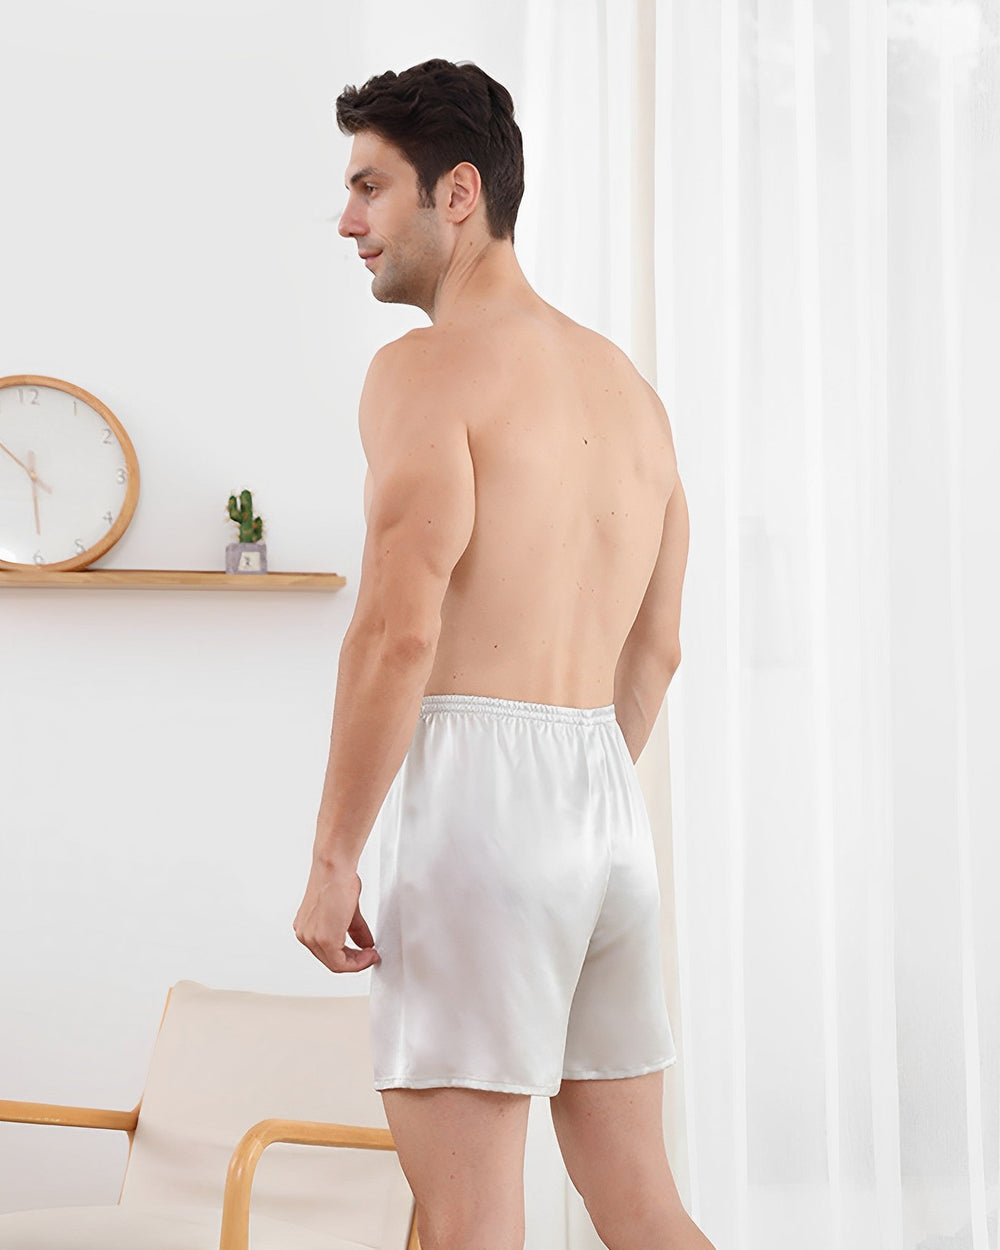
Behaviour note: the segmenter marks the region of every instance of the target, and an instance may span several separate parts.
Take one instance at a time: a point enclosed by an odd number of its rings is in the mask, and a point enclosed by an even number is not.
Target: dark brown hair
[[[440,177],[463,161],[475,165],[481,177],[489,227],[492,238],[513,238],[515,220],[524,189],[524,167],[521,132],[515,121],[511,94],[474,63],[432,59],[396,74],[392,70],[371,78],[360,87],[347,86],[336,101],[336,119],[342,133],[353,135],[369,129],[396,146],[416,171],[422,204],[434,206],[434,189]]]

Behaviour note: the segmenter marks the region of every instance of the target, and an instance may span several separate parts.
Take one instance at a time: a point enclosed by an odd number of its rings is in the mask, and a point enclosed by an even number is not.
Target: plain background
[[[348,586],[334,594],[119,591],[4,591],[0,604],[0,863],[0,1081],[4,1097],[115,1107],[135,1104],[168,986],[182,977],[224,987],[291,993],[367,992],[367,975],[336,980],[297,943],[290,928],[305,882],[328,745],[339,647],[355,601],[363,536],[363,459],[355,416],[366,365],[378,346],[426,319],[416,310],[376,305],[354,245],[336,235],[350,142],[336,130],[332,104],[344,84],[437,55],[475,60],[518,95],[523,35],[518,6],[490,32],[468,5],[440,4],[430,26],[412,5],[390,4],[360,21],[356,5],[312,2],[62,3],[3,3],[0,128],[5,176],[0,198],[0,375],[32,373],[73,381],[105,402],[129,431],[141,466],[141,499],[131,527],[100,567],[220,569],[236,528],[225,514],[228,495],[249,487],[265,524],[270,569],[341,572]],[[0,1209],[115,1201],[126,1151],[124,1135],[0,1125]],[[536,1228],[560,1228],[563,1197],[551,1131],[534,1119],[528,1172]],[[362,862],[367,912],[377,921],[377,860],[370,845]]]

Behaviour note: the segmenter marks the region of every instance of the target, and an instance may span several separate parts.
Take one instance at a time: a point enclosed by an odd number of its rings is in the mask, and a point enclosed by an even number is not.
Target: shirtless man
[[[521,141],[509,93],[475,66],[437,60],[345,90],[337,102],[338,123],[353,138],[340,233],[355,242],[378,300],[417,305],[432,322],[383,347],[371,362],[360,403],[360,431],[369,469],[365,485],[366,536],[357,605],[341,651],[329,757],[308,884],[294,926],[298,938],[334,973],[372,968],[372,1026],[376,1081],[415,1201],[422,1250],[521,1250],[524,1237],[523,1159],[530,1094],[547,1094],[564,1161],[604,1243],[612,1250],[712,1250],[683,1208],[668,1165],[662,1135],[662,1072],[677,1058],[663,1004],[653,844],[634,769],[679,661],[679,614],[688,547],[688,517],[667,416],[659,399],[619,349],[549,306],[529,287],[513,251],[514,221],[523,188]],[[360,910],[359,856],[377,823],[383,864],[378,949]]]

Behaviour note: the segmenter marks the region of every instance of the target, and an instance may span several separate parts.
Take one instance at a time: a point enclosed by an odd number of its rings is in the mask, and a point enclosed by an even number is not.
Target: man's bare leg
[[[550,1100],[553,1122],[567,1170],[586,1206],[597,1231],[608,1250],[715,1250],[684,1210],[667,1160],[662,1131],[662,1071],[635,1078],[563,1081],[559,1093]]]
[[[400,1162],[417,1202],[417,1225],[422,1250],[524,1250],[524,1196],[523,1171],[529,1096],[458,1088],[438,1088],[424,1090],[384,1090],[382,1095],[388,1123],[398,1150]]]

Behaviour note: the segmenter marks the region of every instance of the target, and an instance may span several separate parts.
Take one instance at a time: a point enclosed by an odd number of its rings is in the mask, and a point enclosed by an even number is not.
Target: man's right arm
[[[678,476],[670,494],[665,511],[660,549],[642,604],[621,652],[615,672],[614,701],[617,719],[633,761],[637,759],[649,737],[670,681],[680,662],[680,620],[682,585],[687,561],[689,541],[689,519],[685,493]]]

